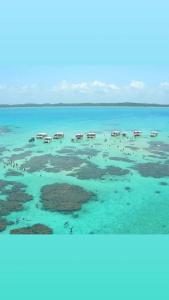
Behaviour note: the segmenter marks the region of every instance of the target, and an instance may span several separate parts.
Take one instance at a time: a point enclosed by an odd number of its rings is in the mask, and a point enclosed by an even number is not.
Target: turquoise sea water
[[[8,200],[9,192],[13,187],[12,193],[15,199],[8,201],[4,211],[4,205],[0,206],[0,217],[8,222],[7,226],[2,230],[1,234],[9,233],[13,229],[31,226],[38,223],[43,224],[51,228],[55,234],[75,234],[94,233],[98,234],[115,233],[169,233],[169,220],[168,216],[169,208],[168,196],[169,192],[169,108],[138,108],[70,107],[59,108],[22,108],[0,109],[0,178],[1,182],[0,189],[0,203]],[[52,211],[45,209],[42,200],[42,190],[46,185],[50,186],[54,184],[62,188],[64,183],[76,189],[75,197],[81,197],[81,190],[88,195],[87,201],[74,209],[63,211]],[[35,143],[28,143],[29,138],[43,131],[52,136],[57,131],[64,131],[66,137],[61,141],[53,141],[50,145],[36,139]],[[90,141],[85,138],[79,142],[72,142],[71,140],[77,132],[87,132],[92,130],[97,133],[96,138]],[[113,129],[128,131],[128,136],[114,138],[109,135]],[[24,184],[22,207],[18,207],[17,196],[22,197],[23,190],[17,188],[16,183]],[[136,129],[142,130],[143,135],[135,140],[131,133]],[[159,130],[159,136],[155,138],[149,138],[150,130]],[[65,201],[69,201],[72,195],[67,192]],[[25,194],[33,197],[28,201],[24,200]],[[60,189],[57,198],[62,194]]]

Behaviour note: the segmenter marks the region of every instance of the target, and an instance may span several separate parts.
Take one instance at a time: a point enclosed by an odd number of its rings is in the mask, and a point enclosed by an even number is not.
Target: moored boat
[[[83,138],[83,134],[81,133],[79,133],[75,135],[76,139],[78,139],[78,140]]]
[[[111,132],[111,136],[114,137],[120,136],[120,131],[116,131],[118,130]]]
[[[133,133],[134,137],[138,137],[141,136],[142,132],[139,130],[135,130]]]
[[[48,143],[52,142],[52,137],[46,136],[48,137],[46,137],[42,140],[44,140],[44,143]]]
[[[60,139],[64,138],[64,133],[62,132],[56,132],[53,137],[53,139]]]
[[[96,133],[94,132],[90,132],[88,133],[87,134],[87,138],[95,138],[96,137]]]
[[[45,139],[43,138],[47,137],[47,133],[38,133],[36,136],[37,139]]]
[[[150,137],[154,137],[158,136],[158,132],[156,131],[151,131],[150,136]]]

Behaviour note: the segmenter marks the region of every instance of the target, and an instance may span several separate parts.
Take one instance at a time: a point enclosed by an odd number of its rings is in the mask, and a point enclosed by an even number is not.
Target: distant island
[[[74,106],[82,107],[91,106],[91,107],[95,106],[110,107],[169,107],[169,104],[163,104],[145,103],[141,103],[127,102],[124,102],[120,103],[53,103],[46,103],[40,104],[34,103],[16,104],[0,104],[0,108],[5,108],[24,107],[68,107],[76,107]]]

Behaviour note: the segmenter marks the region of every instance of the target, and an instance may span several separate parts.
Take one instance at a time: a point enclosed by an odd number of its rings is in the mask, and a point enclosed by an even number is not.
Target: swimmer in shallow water
[[[19,218],[16,219],[16,224],[20,223],[19,222]]]
[[[64,226],[65,228],[69,226],[69,222],[67,220],[64,224]]]

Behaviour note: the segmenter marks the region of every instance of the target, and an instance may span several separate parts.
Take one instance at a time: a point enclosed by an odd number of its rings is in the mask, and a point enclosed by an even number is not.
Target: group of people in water
[[[16,162],[12,160],[6,160],[8,161],[3,161],[3,164],[4,168],[9,167],[15,169],[15,170],[24,172],[27,170],[21,165],[20,165]]]
[[[130,148],[130,145],[127,146],[129,147],[124,146],[124,138],[123,140],[123,144],[121,139],[118,139],[118,143],[114,142],[112,144],[112,139],[111,141],[105,136],[103,142],[104,140],[104,145],[109,148],[111,148],[113,145],[113,148],[120,152],[121,152],[126,155],[131,155],[135,154],[136,147],[132,151],[132,145],[130,150],[127,149]],[[6,160],[8,161],[3,161],[4,168],[7,169],[11,168],[12,169],[15,171],[21,171],[23,174],[23,176],[25,171],[26,173],[26,169],[23,165],[23,161],[20,165],[17,161],[10,159]],[[64,230],[70,234],[73,234],[74,232],[74,228],[70,222],[68,221],[66,221],[63,225]],[[30,220],[24,217],[22,217],[16,219],[16,224],[20,223],[21,222],[29,222]],[[97,146],[92,142],[91,144],[91,142],[87,144],[89,145],[83,145],[91,148],[95,148]],[[90,160],[92,159],[94,155],[92,154],[91,154],[87,156],[88,160]],[[132,139],[128,137],[126,137],[126,140],[128,140],[132,143],[134,139]],[[81,142],[73,139],[70,141],[75,142]],[[105,160],[107,160],[109,159],[108,155],[107,158],[105,155]],[[36,207],[39,208],[39,204],[37,204]],[[42,176],[41,172],[38,176]],[[28,161],[25,158],[24,162]],[[105,150],[106,150],[104,146],[104,152]],[[104,153],[103,151],[103,156],[104,158]],[[144,159],[144,154],[143,157]]]
[[[9,168],[9,167],[15,170],[16,171],[22,171],[22,173],[26,172],[26,170],[22,163],[20,166],[17,162],[13,160],[9,159],[7,161],[3,161],[4,168]],[[124,145],[125,144],[121,145],[121,140],[119,139],[119,144],[113,143],[114,148],[118,149],[119,151],[124,153],[126,155],[130,155],[134,154],[135,151],[126,151],[127,149]],[[107,145],[109,148],[112,147],[112,143],[109,143],[109,140],[108,140],[105,135],[104,142],[105,143],[107,143]],[[94,148],[94,144],[89,142],[88,147]],[[89,160],[92,159],[93,155],[88,155],[88,158]],[[80,142],[80,140],[78,141],[74,139],[72,139],[72,142]],[[134,140],[130,138],[131,143]],[[129,137],[126,137],[126,139],[129,139]],[[137,150],[136,147],[135,150]],[[42,176],[41,173],[40,176]],[[129,145],[128,149],[129,147],[130,147]],[[131,148],[132,150],[132,147]],[[25,161],[26,163],[26,160]]]
[[[74,230],[73,225],[72,227],[69,221],[67,221],[64,223],[64,227],[68,232],[69,234],[73,234],[73,228]],[[28,221],[26,222],[30,221],[30,220],[23,217],[19,218],[16,218],[15,224],[17,225],[18,224],[23,221]]]
[[[73,234],[73,226],[70,225],[69,221],[67,221],[64,223],[64,227],[66,230],[67,228],[70,234]]]

